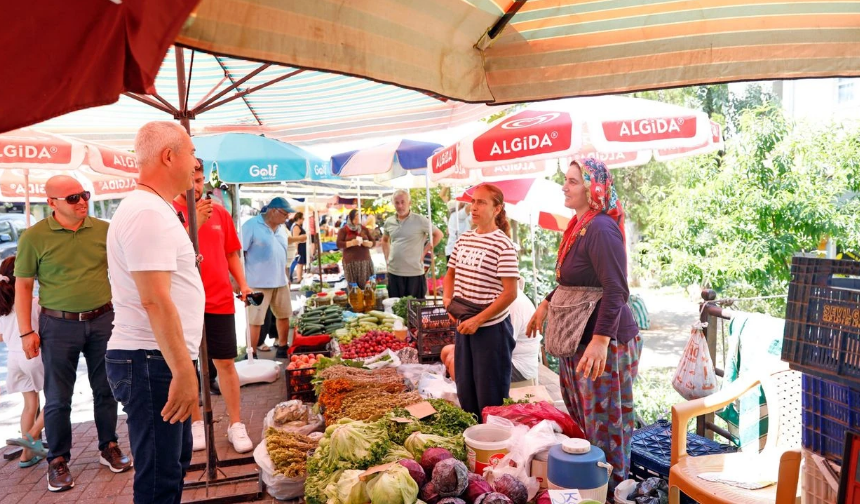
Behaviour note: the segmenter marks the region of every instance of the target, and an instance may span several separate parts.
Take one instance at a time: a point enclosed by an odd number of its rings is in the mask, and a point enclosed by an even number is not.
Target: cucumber
[[[385,313],[380,311],[374,310],[372,310],[367,313],[370,315],[376,317],[380,319],[387,318],[388,314]]]

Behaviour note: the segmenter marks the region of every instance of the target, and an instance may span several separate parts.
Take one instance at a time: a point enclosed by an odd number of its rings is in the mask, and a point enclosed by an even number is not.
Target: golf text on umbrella
[[[515,159],[523,157],[564,151],[570,148],[572,137],[571,133],[572,129],[570,115],[562,112],[549,112],[526,110],[501,123],[474,140],[473,147],[476,160],[480,162]]]
[[[269,164],[266,168],[262,168],[257,165],[251,165],[249,170],[249,174],[253,177],[257,177],[266,180],[275,178],[278,166],[277,164]]]

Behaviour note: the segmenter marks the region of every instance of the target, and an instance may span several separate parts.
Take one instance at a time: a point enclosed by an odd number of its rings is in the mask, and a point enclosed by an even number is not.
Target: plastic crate
[[[832,475],[835,479],[834,483],[828,480],[815,460],[813,454],[808,449],[803,449],[803,465],[801,485],[802,491],[802,502],[806,503],[827,504],[835,504],[837,500],[839,469],[838,467],[833,468],[836,474]],[[830,464],[826,460],[824,464]]]
[[[312,382],[315,375],[315,369],[311,367],[299,369],[286,369],[285,365],[285,378],[287,389],[286,396],[286,400],[300,399],[304,402],[316,402],[316,394]],[[313,355],[321,354],[327,357],[331,357],[331,351],[321,351],[317,352],[294,352],[288,355]]]
[[[668,480],[671,458],[671,423],[667,420],[661,419],[654,424],[634,431],[632,445],[630,477],[639,481],[655,476]],[[691,456],[696,456],[735,452],[737,449],[734,445],[722,444],[694,434],[687,433],[687,453]]]
[[[831,260],[801,257],[794,257],[791,268],[792,279],[789,287],[782,357],[794,369],[846,385],[860,388],[860,295],[860,262],[845,260]]]
[[[407,305],[407,319],[408,327],[417,329],[419,334],[432,332],[447,331],[453,329],[453,324],[450,319],[441,299],[410,299]]]
[[[860,391],[812,375],[804,374],[802,380],[802,391],[803,425],[802,446],[840,465],[841,465],[846,431],[860,429]]]

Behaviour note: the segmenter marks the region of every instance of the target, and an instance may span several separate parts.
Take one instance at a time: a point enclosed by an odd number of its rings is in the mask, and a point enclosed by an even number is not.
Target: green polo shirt
[[[52,215],[26,230],[19,239],[14,273],[16,277],[35,278],[39,281],[40,304],[43,308],[72,312],[82,312],[99,308],[112,300],[109,282],[106,243],[109,223],[88,216],[76,232],[63,228]]]

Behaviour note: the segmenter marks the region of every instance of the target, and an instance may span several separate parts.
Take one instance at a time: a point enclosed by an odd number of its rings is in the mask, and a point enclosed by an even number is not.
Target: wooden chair
[[[705,398],[677,404],[672,408],[672,431],[671,464],[669,480],[670,491],[669,504],[680,504],[680,491],[702,504],[757,503],[795,504],[800,502],[798,482],[801,458],[801,374],[795,371],[781,369],[763,377],[742,378],[725,389]],[[764,388],[768,411],[768,434],[765,448],[759,453],[742,452],[694,457],[687,455],[686,451],[688,422],[693,418],[723,408],[760,383]],[[755,467],[779,467],[777,484],[756,490],[747,490],[723,483],[710,482],[698,477],[700,473],[719,472],[738,464],[749,464],[749,457],[756,457]]]

